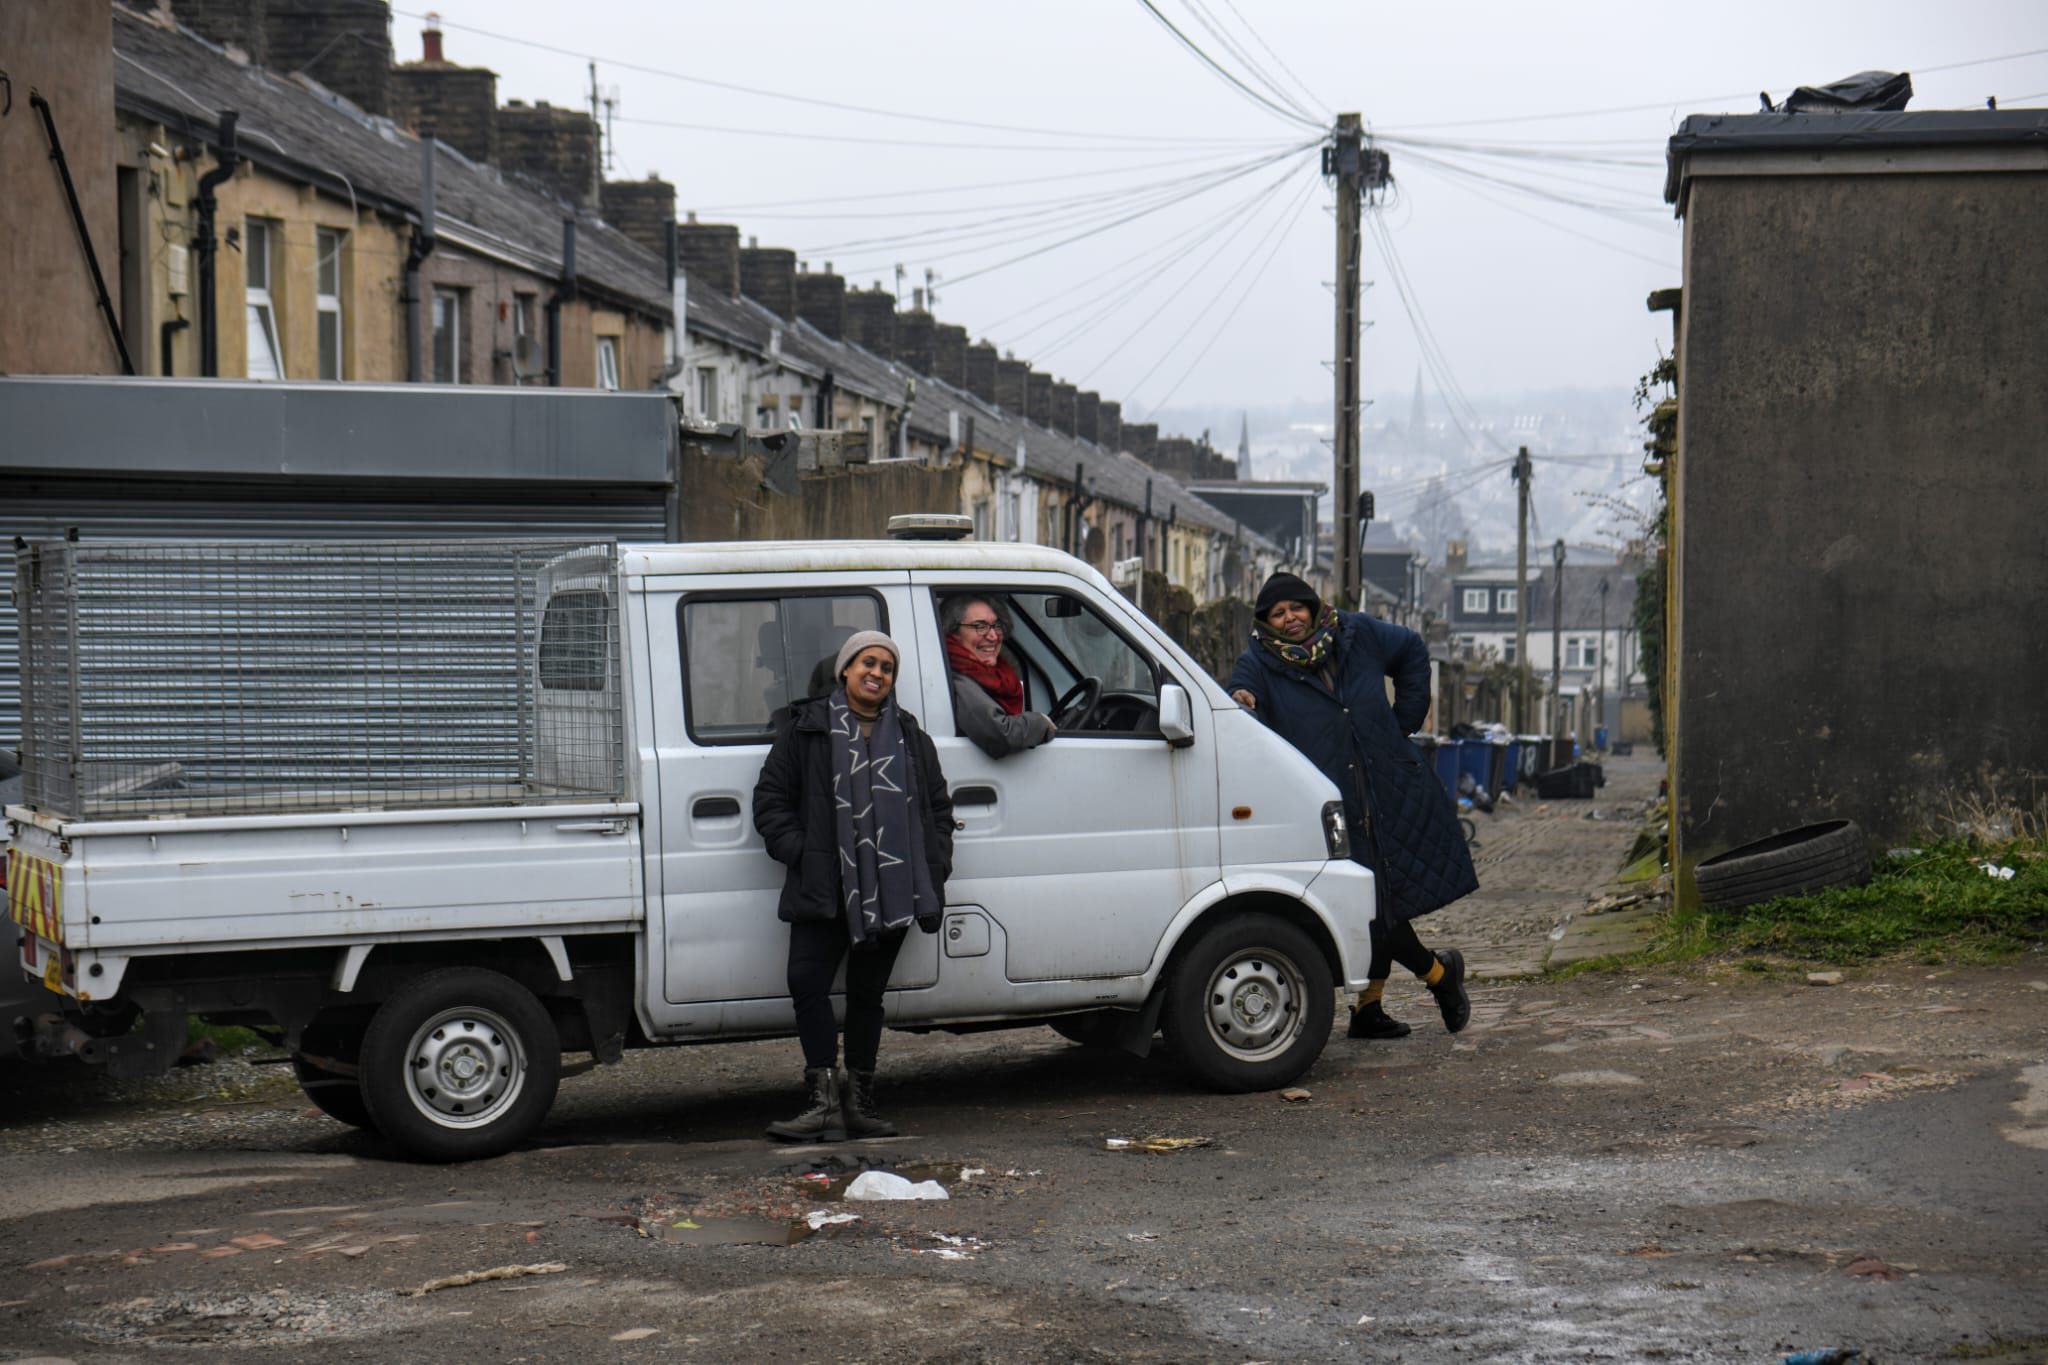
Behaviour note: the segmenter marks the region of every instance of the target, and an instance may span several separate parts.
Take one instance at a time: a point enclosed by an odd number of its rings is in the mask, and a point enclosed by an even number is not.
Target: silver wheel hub
[[[1305,985],[1301,972],[1294,963],[1279,953],[1246,951],[1222,963],[1211,979],[1207,1000],[1207,1020],[1211,1036],[1220,1048],[1245,1060],[1259,1060],[1286,1050],[1298,1036],[1303,1020]]]
[[[460,1128],[479,1127],[492,1121],[516,1100],[524,1084],[528,1060],[520,1038],[500,1015],[480,1008],[458,1008],[441,1012],[428,1020],[415,1032],[407,1053],[407,1092],[417,1110],[441,1126]]]

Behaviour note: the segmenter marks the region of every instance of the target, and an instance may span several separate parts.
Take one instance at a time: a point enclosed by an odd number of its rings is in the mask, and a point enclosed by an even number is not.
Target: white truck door
[[[786,982],[788,930],[776,915],[785,869],[768,855],[752,823],[752,794],[783,708],[828,683],[838,645],[858,630],[899,631],[909,618],[905,574],[807,574],[797,588],[784,576],[735,575],[648,584],[647,610],[654,737],[650,760],[658,793],[648,856],[659,872],[650,878],[658,911],[650,914],[649,1011],[657,1029],[667,1036],[785,1030],[793,1026]],[[937,951],[930,936],[912,933],[892,975],[892,990],[932,984]],[[915,659],[905,658],[905,673],[914,677]]]
[[[1189,898],[1220,875],[1216,772],[1209,707],[1194,706],[1195,742],[1171,749],[1157,730],[1159,688],[1191,685],[1117,605],[1068,575],[1009,575],[999,588],[964,573],[917,574],[916,629],[920,653],[941,661],[940,611],[954,592],[993,593],[1013,625],[1008,647],[1026,678],[1026,709],[1046,712],[1060,695],[1085,678],[1098,680],[1101,695],[1093,716],[1039,747],[994,760],[956,731],[948,678],[939,666],[927,670],[923,708],[955,801],[955,858],[948,903],[981,905],[1003,929],[1006,978],[1018,982],[1127,976],[1146,970],[1170,921]]]

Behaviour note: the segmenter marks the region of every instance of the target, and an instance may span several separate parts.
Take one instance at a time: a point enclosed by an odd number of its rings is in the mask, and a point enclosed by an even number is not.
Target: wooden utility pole
[[[1515,725],[1517,733],[1529,733],[1529,694],[1527,562],[1530,498],[1531,462],[1525,445],[1519,448],[1513,468],[1513,476],[1518,486],[1518,528],[1516,574],[1516,648],[1517,688]]]
[[[1334,384],[1335,566],[1339,602],[1346,608],[1357,610],[1362,606],[1358,509],[1360,436],[1359,326],[1362,186],[1361,169],[1362,121],[1358,113],[1339,114],[1330,155],[1326,155],[1326,169],[1336,177],[1336,238]]]
[[[1561,537],[1555,543],[1553,549],[1554,572],[1551,593],[1553,600],[1553,623],[1550,713],[1551,719],[1550,731],[1553,743],[1553,755],[1556,755],[1556,743],[1563,738],[1562,732],[1564,717],[1561,698],[1561,665],[1563,650],[1561,632],[1561,617],[1563,590],[1563,570],[1567,550]]]

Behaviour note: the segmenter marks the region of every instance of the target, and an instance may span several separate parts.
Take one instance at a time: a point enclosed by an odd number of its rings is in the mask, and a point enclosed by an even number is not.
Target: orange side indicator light
[[[1232,808],[1232,819],[1240,821],[1248,820],[1253,816],[1252,808],[1248,806],[1237,806]]]

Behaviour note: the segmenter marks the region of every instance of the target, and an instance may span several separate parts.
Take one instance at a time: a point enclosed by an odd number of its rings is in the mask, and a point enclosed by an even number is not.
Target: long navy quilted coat
[[[1429,662],[1426,644],[1416,632],[1360,613],[1341,612],[1333,661],[1335,694],[1313,673],[1289,665],[1255,642],[1240,655],[1227,687],[1248,690],[1257,698],[1256,715],[1310,758],[1339,787],[1351,836],[1352,858],[1378,873],[1382,913],[1402,921],[1433,911],[1477,889],[1477,877],[1448,795],[1407,737],[1424,722],[1429,702]],[[1383,679],[1393,679],[1395,700],[1388,705]]]

